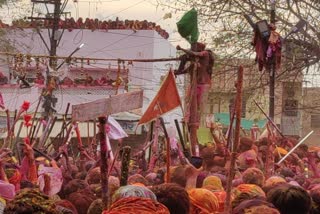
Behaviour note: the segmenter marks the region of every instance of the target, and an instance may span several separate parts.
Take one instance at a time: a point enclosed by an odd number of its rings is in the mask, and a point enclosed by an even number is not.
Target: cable
[[[91,55],[100,51],[108,47],[112,46],[121,41],[127,38],[132,34],[134,33],[133,31],[131,34],[127,35],[125,35],[127,36],[122,38],[118,40],[117,40],[114,42],[110,43],[106,46],[93,52],[89,53],[86,55],[85,56],[85,57]]]
[[[143,2],[147,1],[145,0],[141,0],[143,1],[140,1],[130,6],[128,6],[128,7],[114,13],[109,15],[106,17],[103,18],[106,19],[112,16],[122,12],[136,6],[142,3]]]

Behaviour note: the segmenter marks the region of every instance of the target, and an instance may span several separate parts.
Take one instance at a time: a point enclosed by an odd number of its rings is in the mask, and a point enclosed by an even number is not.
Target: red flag
[[[175,81],[174,75],[172,71],[170,71],[161,86],[158,92],[141,118],[138,124],[143,124],[147,123],[168,112],[181,105],[180,97],[179,96]]]
[[[0,108],[5,109],[4,102],[1,92],[0,94]]]

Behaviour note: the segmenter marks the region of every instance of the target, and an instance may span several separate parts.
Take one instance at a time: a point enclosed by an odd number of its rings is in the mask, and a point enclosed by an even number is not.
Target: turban
[[[243,193],[247,193],[245,194],[251,195],[249,196],[253,198],[256,197],[261,197],[266,198],[265,192],[258,186],[253,184],[240,184],[240,185],[233,189],[232,191],[232,195],[234,199],[241,195]]]
[[[147,198],[157,201],[156,195],[150,190],[146,187],[138,186],[128,185],[126,186],[120,187],[114,194],[112,198],[112,202],[114,202],[120,199],[130,197],[134,197]]]
[[[214,189],[218,191],[224,190],[223,186],[222,185],[221,179],[219,177],[215,176],[209,176],[205,178],[203,182],[203,187],[210,185],[212,187],[209,189],[213,190]]]
[[[199,213],[202,214],[214,213],[218,211],[219,209],[219,202],[217,197],[210,191],[206,189],[200,188],[193,188],[188,191],[189,196],[191,205],[191,214]]]
[[[113,203],[108,211],[105,211],[101,214],[124,214],[122,213],[131,214],[135,214],[139,213],[148,214],[170,214],[169,210],[163,205],[160,203],[148,198],[132,197],[126,197],[128,198],[124,198],[120,199],[114,203]]]

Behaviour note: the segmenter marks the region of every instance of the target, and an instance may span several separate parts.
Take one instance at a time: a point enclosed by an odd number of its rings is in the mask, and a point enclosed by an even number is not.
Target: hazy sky
[[[156,0],[70,0],[66,8],[65,7],[65,12],[71,12],[71,16],[75,18],[81,17],[84,18],[97,18],[103,20],[114,19],[117,17],[122,20],[128,19],[135,20],[146,20],[154,22],[158,24],[170,34],[169,40],[174,44],[187,44],[184,42],[180,43],[181,37],[176,31],[176,23],[183,13],[174,13],[172,18],[166,19],[163,18],[165,14],[172,11],[164,11],[162,7],[157,7]],[[27,17],[31,16],[31,9],[32,7],[31,0],[20,0],[18,4],[6,6],[3,6],[0,10],[0,18],[6,23],[11,23],[12,19]],[[36,4],[35,11],[41,11],[46,14],[46,9],[44,4]],[[48,6],[51,13],[53,11],[53,7]]]
[[[66,8],[65,11],[70,11],[73,17],[84,17],[104,19],[114,19],[117,17],[122,20],[126,19],[141,20],[147,19],[146,20],[155,22],[161,25],[161,27],[168,31],[170,33],[171,39],[169,40],[180,38],[173,32],[176,32],[176,28],[175,24],[177,21],[177,17],[181,17],[182,14],[176,14],[170,19],[163,19],[164,15],[171,11],[165,11],[160,7],[156,7],[156,0],[78,0],[78,3],[71,1]]]

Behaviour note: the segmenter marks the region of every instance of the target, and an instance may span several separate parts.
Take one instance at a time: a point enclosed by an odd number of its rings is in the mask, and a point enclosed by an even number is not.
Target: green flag
[[[177,21],[177,25],[178,31],[182,37],[186,39],[190,44],[194,43],[198,41],[199,34],[197,18],[197,12],[194,8],[192,9],[186,13],[184,15],[178,23]]]

